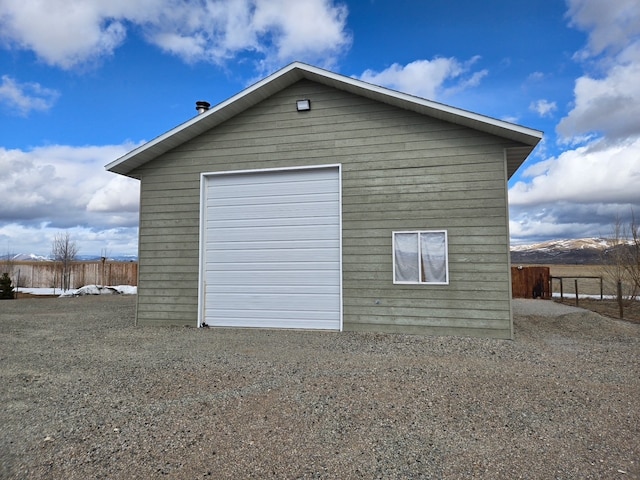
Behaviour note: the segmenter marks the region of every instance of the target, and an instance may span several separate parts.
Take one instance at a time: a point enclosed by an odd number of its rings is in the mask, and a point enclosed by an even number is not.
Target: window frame
[[[449,272],[448,235],[447,230],[440,229],[438,230],[414,230],[392,231],[392,258],[393,280],[393,284],[416,285],[449,285],[450,281]],[[422,249],[421,234],[433,234],[435,233],[444,234],[444,262],[445,276],[446,280],[444,282],[436,281],[423,281],[422,278],[423,267],[422,262]],[[417,250],[418,270],[418,281],[412,281],[398,280],[396,274],[397,270],[396,259],[396,234],[413,234],[417,236],[418,252]]]

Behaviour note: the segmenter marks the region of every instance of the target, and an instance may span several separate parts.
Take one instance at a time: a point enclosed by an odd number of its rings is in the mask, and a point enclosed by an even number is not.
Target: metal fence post
[[[619,315],[620,319],[623,319],[623,311],[622,290],[622,284],[620,280],[618,280],[617,285],[617,293],[619,309]]]
[[[603,300],[603,279],[601,275],[600,280],[600,299]]]

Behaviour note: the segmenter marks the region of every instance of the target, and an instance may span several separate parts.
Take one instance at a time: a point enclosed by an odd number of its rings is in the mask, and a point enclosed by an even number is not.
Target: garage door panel
[[[264,184],[217,186],[215,190],[208,199],[217,205],[225,205],[234,204],[236,198],[242,201],[247,200],[252,201],[256,204],[262,204],[266,202],[281,203],[292,203],[297,198],[301,196],[318,195],[325,195],[328,193],[338,193],[333,180],[324,180],[322,181],[299,182]],[[283,189],[286,189],[286,194],[283,194]]]
[[[307,193],[303,196],[299,195],[282,195],[282,190],[278,194],[257,196],[239,197],[231,199],[225,198],[208,198],[207,203],[207,207],[224,209],[225,207],[238,206],[248,206],[263,205],[266,203],[277,205],[287,205],[296,204],[303,200],[308,202],[310,198],[318,202],[330,202],[335,201],[335,196],[337,192],[325,192]]]
[[[274,271],[247,271],[235,270],[233,271],[215,271],[207,274],[207,287],[229,284],[230,285],[243,285],[249,288],[255,285],[268,285],[285,287],[281,291],[286,292],[286,287],[298,285],[313,286],[334,285],[336,281],[337,271],[333,270],[318,271],[311,273],[307,271],[286,272],[286,273]]]
[[[286,186],[287,191],[292,190],[294,185],[313,183],[324,183],[327,189],[335,188],[335,169],[330,167],[319,169],[295,170],[288,171],[282,170],[277,171],[249,172],[238,172],[219,175],[215,180],[215,187],[219,190],[225,188],[240,189],[246,186],[250,186],[253,190],[267,188],[272,185],[279,187]]]
[[[308,309],[303,311],[297,310],[273,309],[264,309],[258,310],[239,308],[235,307],[227,309],[219,309],[213,308],[207,311],[215,318],[224,319],[245,319],[255,315],[261,319],[285,320],[289,319],[298,320],[327,320],[333,314],[337,313],[337,310],[316,310]]]
[[[322,202],[331,202],[335,201],[337,192],[308,192],[303,195],[282,195],[280,190],[279,195],[246,197],[228,198],[224,199],[220,198],[208,198],[206,206],[218,210],[224,210],[228,208],[239,207],[245,207],[269,205],[280,206],[288,206],[295,205],[299,203]]]
[[[251,248],[250,243],[252,243],[257,247],[261,246],[257,243],[264,241],[280,241],[303,240],[334,240],[335,245],[333,229],[326,225],[319,225],[315,226],[309,226],[302,228],[295,226],[285,226],[261,228],[260,229],[251,227],[227,229],[212,229],[207,232],[214,243],[219,241],[226,242],[244,241]],[[334,228],[338,226],[333,225]]]
[[[306,262],[310,261],[319,262],[334,262],[339,261],[339,249],[331,248],[287,249],[278,248],[266,249],[260,249],[251,250],[224,250],[224,255],[216,258],[216,264],[249,262],[262,263],[287,262]]]
[[[224,208],[212,208],[209,210],[210,214],[210,221],[215,225],[216,222],[222,220],[236,220],[241,219],[248,222],[254,219],[276,219],[296,217],[325,217],[328,210],[334,210],[338,203],[334,201],[321,201],[323,202],[282,204],[274,205],[253,205],[227,206]]]
[[[241,328],[251,327],[258,328],[273,328],[306,329],[329,330],[335,329],[335,323],[333,316],[317,315],[312,318],[305,318],[301,316],[297,316],[289,318],[286,314],[279,314],[277,313],[273,316],[257,316],[252,312],[246,316],[238,317],[226,316],[222,315],[225,312],[220,312],[222,316],[220,323],[210,323],[207,320],[207,325],[212,326],[234,327]],[[206,318],[210,318],[208,312]]]
[[[313,285],[309,286],[301,285],[291,285],[287,287],[287,294],[293,295],[306,294],[317,294],[338,296],[340,291],[339,287],[334,285]],[[220,295],[235,294],[244,294],[248,292],[244,285],[232,285],[226,284],[217,286],[216,290]],[[282,287],[275,285],[254,285],[251,290],[253,294],[282,294]]]
[[[217,191],[224,192],[225,197],[230,196],[227,189],[237,189],[240,191],[269,191],[269,188],[274,186],[278,189],[286,188],[286,192],[293,191],[298,191],[297,185],[324,185],[326,190],[335,189],[335,169],[331,168],[323,169],[295,170],[286,171],[284,169],[277,172],[244,172],[232,173],[218,176],[215,181],[215,187]]]
[[[326,180],[331,181],[335,180],[335,169],[328,166],[327,168],[302,170],[283,170],[268,172],[239,172],[220,175],[216,180],[216,187],[230,186],[233,188],[247,185],[258,186],[260,187],[271,184],[281,185],[288,184],[296,184],[310,182],[321,182]]]
[[[285,328],[304,328],[333,330],[335,327],[333,320],[327,320],[327,312],[292,312],[284,310],[270,310],[262,312],[261,323],[255,322],[256,312],[252,310],[239,310],[234,308],[227,310],[207,310],[207,325],[215,327],[254,327],[275,328],[282,327],[284,323]],[[332,314],[338,314],[337,311]]]
[[[301,271],[306,273],[327,270],[336,272],[335,263],[330,261],[322,262],[317,261],[313,262],[309,261],[305,262],[280,262],[276,261],[264,262],[249,262],[245,261],[231,262],[211,262],[207,263],[208,267],[215,271],[220,272],[281,272],[286,275],[289,272]]]
[[[255,241],[248,241],[245,237],[244,241],[218,241],[214,244],[210,244],[208,248],[212,251],[219,251],[223,252],[232,251],[240,251],[243,249],[268,250],[272,249],[274,250],[289,249],[293,250],[302,249],[310,249],[317,248],[335,250],[335,239],[310,239],[300,240],[294,239],[271,241],[261,241],[258,246]]]
[[[221,235],[236,230],[242,230],[242,232],[248,234],[255,230],[255,234],[264,229],[271,228],[277,229],[282,228],[290,228],[293,232],[310,228],[323,229],[334,229],[338,227],[340,222],[339,218],[322,216],[301,218],[289,217],[282,217],[277,219],[271,218],[260,218],[252,219],[254,225],[247,225],[245,221],[240,221],[232,219],[219,220],[215,222],[211,221],[207,222],[205,227],[207,235],[217,235],[218,238],[225,238]],[[314,222],[310,223],[309,218],[313,218]],[[285,240],[288,238],[284,237],[278,240]]]
[[[339,308],[339,303],[335,301],[335,295],[327,294],[323,295],[319,294],[300,294],[296,295],[286,294],[249,294],[242,293],[238,294],[228,294],[220,298],[216,304],[215,309],[220,311],[231,310],[241,304],[244,310],[272,310],[274,299],[281,301],[279,311],[297,312],[303,309],[308,311],[327,312],[336,312]]]
[[[205,207],[205,278],[205,321],[208,325],[295,328],[337,329],[341,327],[340,189],[338,167],[326,168],[213,175],[207,178]]]

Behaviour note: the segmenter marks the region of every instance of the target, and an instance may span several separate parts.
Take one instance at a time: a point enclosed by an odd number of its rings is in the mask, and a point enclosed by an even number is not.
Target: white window
[[[393,247],[394,283],[407,284],[449,284],[448,267],[448,253],[447,230],[435,230],[433,231],[413,231],[393,232]]]

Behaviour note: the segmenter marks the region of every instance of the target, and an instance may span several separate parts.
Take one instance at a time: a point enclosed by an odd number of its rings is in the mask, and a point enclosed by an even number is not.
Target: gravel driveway
[[[513,312],[516,317],[523,316],[533,316],[554,317],[568,314],[581,313],[590,313],[583,309],[546,300],[536,299],[513,299],[512,304]]]
[[[583,310],[546,314],[547,301],[516,302],[516,341],[398,335],[259,330],[132,327],[135,296],[100,296],[60,299],[0,301],[0,478],[33,479],[227,478],[444,479],[486,478],[491,479],[640,479],[640,325],[611,320]]]

